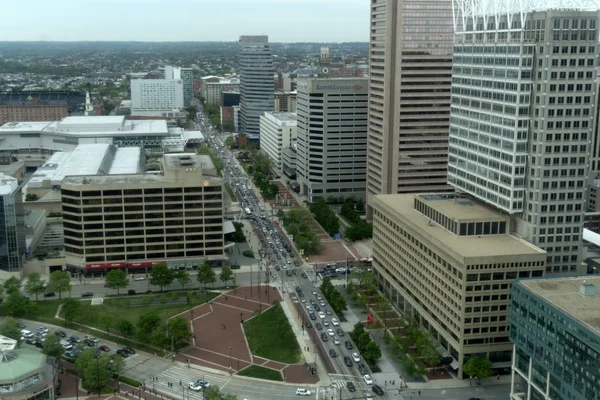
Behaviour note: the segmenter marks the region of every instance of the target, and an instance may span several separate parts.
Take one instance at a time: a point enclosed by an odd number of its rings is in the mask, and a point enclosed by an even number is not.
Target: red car
[[[104,352],[110,352],[110,348],[108,346],[104,345],[100,346],[99,345],[99,350],[103,351]]]

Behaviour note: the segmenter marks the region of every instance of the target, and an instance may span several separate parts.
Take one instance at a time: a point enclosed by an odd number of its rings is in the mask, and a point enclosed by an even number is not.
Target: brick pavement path
[[[258,291],[257,287],[241,287],[222,294],[207,304],[196,307],[191,311],[180,314],[189,321],[193,318],[192,322],[195,335],[194,345],[176,356],[177,360],[185,363],[188,359],[190,363],[234,373],[238,371],[238,364],[240,370],[252,364],[260,365],[277,370],[283,373],[288,383],[318,383],[318,377],[310,375],[305,368],[304,363],[300,364],[290,365],[265,359],[260,357],[252,357],[242,327],[241,320],[245,321],[253,317],[259,310],[266,311],[274,300],[282,300],[276,288],[263,286]]]

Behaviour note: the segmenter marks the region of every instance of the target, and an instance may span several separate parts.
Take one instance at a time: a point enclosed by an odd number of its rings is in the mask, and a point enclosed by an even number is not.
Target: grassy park
[[[287,318],[279,302],[277,302],[268,310],[244,323],[244,328],[247,338],[249,346],[254,355],[271,360],[291,364],[296,363],[300,361],[301,350]]]
[[[275,381],[283,381],[280,371],[256,365],[252,365],[248,367],[241,370],[237,375],[261,379]]]

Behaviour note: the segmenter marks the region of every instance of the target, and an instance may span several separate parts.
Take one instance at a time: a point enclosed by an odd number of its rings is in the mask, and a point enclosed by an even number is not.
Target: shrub
[[[242,267],[241,266],[237,264],[233,264],[229,267],[233,270],[238,270]]]
[[[120,376],[119,379],[119,381],[134,387],[138,387],[142,384],[139,381],[129,378],[125,376]]]
[[[250,250],[245,250],[244,252],[243,250],[243,255],[246,257],[250,258],[254,258],[254,255],[252,251]]]

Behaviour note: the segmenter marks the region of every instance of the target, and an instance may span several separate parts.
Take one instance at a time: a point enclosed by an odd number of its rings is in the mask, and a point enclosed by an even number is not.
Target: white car
[[[368,385],[372,385],[373,383],[373,381],[371,377],[369,376],[371,375],[365,374],[363,377],[364,382]]]
[[[311,395],[311,391],[307,389],[302,388],[298,388],[296,391],[296,395],[305,396],[309,396]]]
[[[287,264],[291,264],[291,259],[287,259],[286,262]],[[282,247],[280,250],[282,253],[284,251]]]
[[[137,277],[136,278],[135,276],[134,281],[141,281],[145,280],[145,277],[141,276]]]
[[[327,334],[330,336],[334,336],[335,334],[333,330],[334,329],[327,329]]]
[[[339,326],[340,324],[337,318],[332,318],[331,321],[332,325],[335,326]]]
[[[354,361],[358,363],[359,361],[360,363],[360,357],[358,353],[356,352],[354,353],[352,353],[352,357]]]
[[[318,315],[321,319],[324,319],[326,317],[324,312],[320,311],[319,310]]]
[[[339,338],[335,337],[334,336],[333,343],[336,345],[340,345],[341,342],[340,342]]]
[[[329,321],[327,319],[323,319],[322,322],[324,326],[329,326]]]
[[[42,327],[39,327],[37,331],[40,332],[42,332],[46,334],[49,332],[48,328],[44,326],[40,326]]]
[[[203,390],[203,386],[195,382],[190,382],[188,385],[188,387],[189,389],[194,391],[199,392]]]

